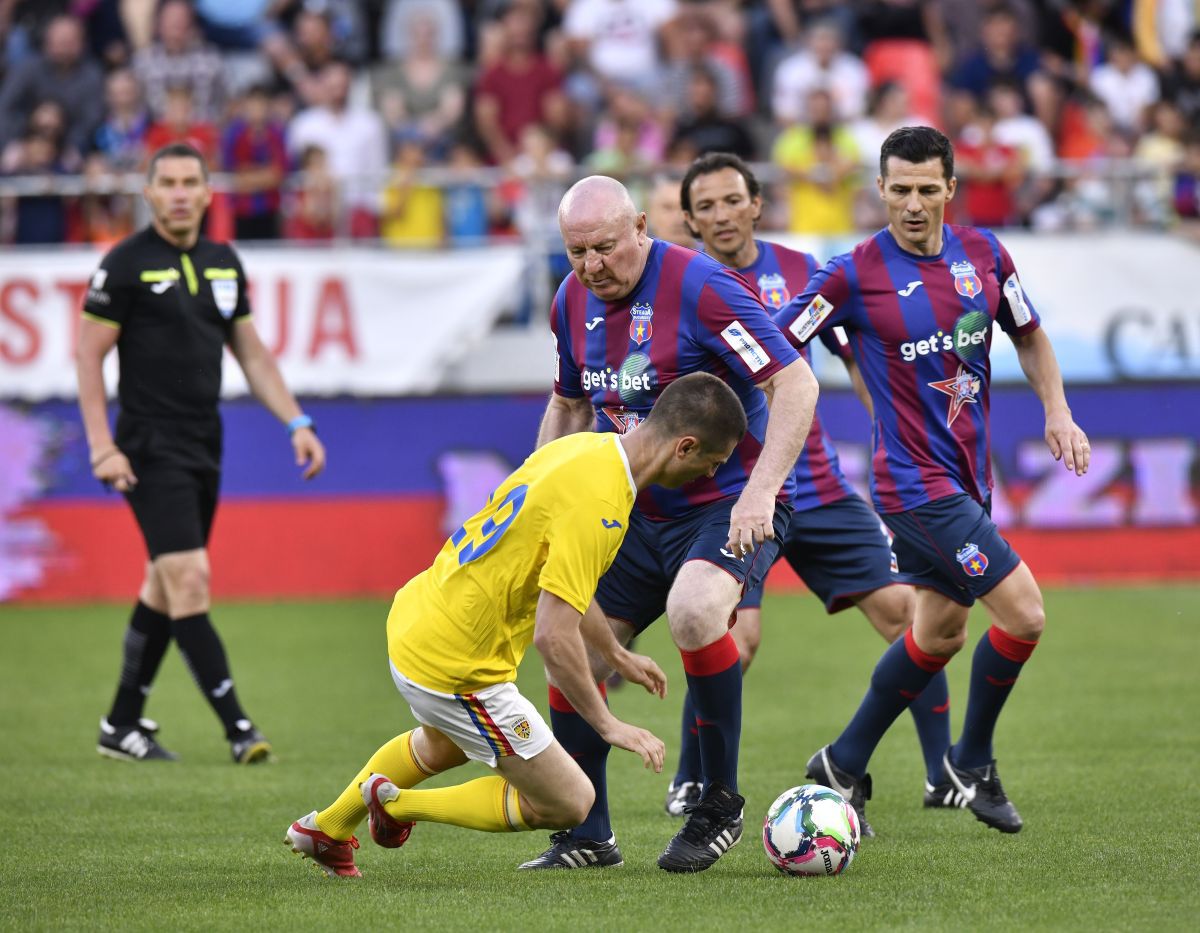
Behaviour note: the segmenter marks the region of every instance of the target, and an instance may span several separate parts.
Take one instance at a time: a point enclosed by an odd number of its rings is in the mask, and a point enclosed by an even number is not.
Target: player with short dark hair
[[[397,593],[387,622],[389,659],[394,682],[421,725],[380,747],[331,806],[293,822],[284,840],[330,875],[356,876],[354,831],[365,816],[375,843],[392,849],[405,843],[416,821],[432,821],[497,833],[546,828],[563,830],[583,820],[595,797],[590,779],[558,742],[534,706],[516,689],[517,668],[532,641],[562,694],[605,742],[638,754],[647,766],[661,772],[665,746],[654,734],[618,720],[609,712],[588,666],[587,643],[631,681],[662,697],[666,678],[652,659],[630,653],[618,643],[594,600],[598,580],[616,557],[627,531],[637,492],[653,486],[673,490],[699,477],[712,477],[733,452],[748,427],[739,397],[716,376],[696,372],[675,381],[662,394],[638,431],[628,435],[578,433],[541,446],[494,491],[486,506],[450,537],[429,569],[415,577]],[[483,762],[498,773],[463,784],[432,790],[411,789],[426,778],[469,761]]]
[[[773,562],[790,513],[791,471],[811,421],[818,388],[809,368],[774,325],[760,299],[738,275],[699,252],[648,237],[645,214],[638,213],[623,186],[612,178],[592,176],[571,187],[559,208],[560,227],[573,271],[562,283],[553,302],[551,325],[557,344],[554,388],[538,435],[539,446],[564,435],[591,430],[627,432],[639,424],[663,389],[684,374],[705,370],[719,375],[739,394],[750,426],[735,455],[714,475],[677,490],[647,489],[641,493],[620,553],[598,586],[597,601],[622,643],[664,614],[683,659],[690,694],[704,725],[699,741],[707,790],[657,862],[668,871],[704,871],[741,838],[743,799],[737,792],[737,759],[741,721],[741,666],[728,625],[744,587],[755,585]],[[551,848],[522,868],[545,869],[612,865],[622,861],[609,820],[605,783],[608,746],[550,680],[551,721],[556,735],[594,783],[597,802],[581,825],[552,839]],[[597,662],[597,678],[608,672]]]
[[[81,413],[86,432],[93,475],[107,487],[122,493],[132,508],[149,552],[144,581],[125,636],[123,666],[114,703],[101,724],[98,752],[125,760],[169,760],[178,757],[156,742],[156,725],[142,717],[145,701],[169,643],[174,638],[198,686],[222,722],[235,763],[251,763],[269,758],[271,746],[241,708],[221,641],[210,620],[208,539],[218,502],[223,432],[218,408],[224,348],[228,345],[254,393],[288,428],[297,463],[311,479],[323,469],[326,452],[314,433],[312,419],[302,412],[251,321],[244,271],[234,249],[201,236],[201,222],[212,197],[205,160],[195,148],[181,143],[162,148],[150,158],[144,194],[153,216],[150,226],[118,243],[102,260],[85,297],[76,358]],[[114,436],[108,422],[102,363],[115,346],[119,355],[119,412]]]
[[[1053,456],[1078,475],[1087,471],[1091,451],[1085,433],[1073,422],[1053,349],[1019,280],[1012,258],[990,230],[943,224],[944,210],[956,191],[952,147],[944,135],[931,127],[904,127],[883,142],[878,188],[890,218],[887,227],[827,264],[812,278],[806,291],[779,311],[775,318],[798,346],[828,327],[844,327],[874,404],[872,491],[876,509],[892,531],[899,568],[918,586],[914,624],[877,663],[866,697],[842,735],[810,758],[807,775],[817,782],[847,788],[861,817],[870,788],[867,763],[883,733],[965,643],[968,611],[977,599],[986,605],[993,623],[975,648],[963,732],[944,757],[944,774],[956,792],[955,801],[988,825],[1009,833],[1020,831],[1023,822],[999,781],[992,745],[995,724],[1016,679],[1039,641],[1045,622],[1042,595],[1030,570],[1000,533],[990,515],[992,486],[988,418],[992,325],[997,322],[1014,343],[1022,369],[1045,409],[1045,438]]]
[[[885,529],[877,516],[843,477],[833,445],[817,413],[794,472],[793,512],[781,555],[832,614],[856,605],[886,641],[894,642],[911,625],[914,601],[912,590],[896,568]],[[803,290],[818,265],[813,256],[753,236],[763,208],[760,183],[748,165],[731,153],[710,153],[691,163],[680,195],[688,224],[703,243],[706,252],[751,282],[768,308],[777,309]],[[948,685],[944,674],[939,674],[912,707],[926,767],[925,805],[941,806],[952,790],[943,776],[942,758],[950,742]],[[679,816],[700,797],[701,775],[695,715],[690,699],[685,697],[679,765],[667,793],[666,812]],[[732,633],[740,652],[744,674],[749,667],[761,641],[762,583],[743,596]],[[842,332],[827,329],[819,335],[829,351],[843,360],[869,412],[871,404]],[[864,835],[872,834],[869,824],[861,822]],[[800,349],[811,364],[808,346]]]

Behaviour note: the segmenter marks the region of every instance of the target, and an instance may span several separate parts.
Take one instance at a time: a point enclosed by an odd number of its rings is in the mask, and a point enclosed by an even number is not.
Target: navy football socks
[[[680,650],[687,679],[689,695],[694,706],[699,748],[705,785],[710,787],[714,782],[720,782],[737,791],[737,772],[741,722],[742,672],[739,651],[731,635],[727,633],[718,640],[696,651]]]
[[[992,625],[977,644],[973,659],[968,701],[962,734],[959,741],[951,751],[951,760],[959,768],[970,769],[986,766],[993,759],[992,742],[995,726],[1000,713],[1025,662],[1033,652],[1037,642],[1018,639]]]
[[[922,692],[912,703],[910,709],[916,728],[929,783],[935,785],[944,782],[943,756],[950,746],[949,696],[948,683],[944,670],[936,673]]]
[[[607,800],[606,765],[610,747],[581,715],[574,709],[561,691],[551,685],[549,692],[550,722],[556,739],[581,768],[592,783],[595,790],[595,801],[583,823],[571,830],[573,838],[605,842],[613,836]],[[604,685],[600,683],[599,688],[602,695],[606,693]]]
[[[928,687],[934,676],[942,670],[949,659],[926,654],[917,646],[911,628],[885,651],[876,666],[867,693],[847,727],[830,748],[830,754],[838,767],[856,777],[862,777],[866,772],[869,760],[881,738],[898,716]]]
[[[698,730],[694,705],[689,690],[685,695],[681,720],[680,758],[673,782],[676,787],[686,782],[703,782],[703,775]]]

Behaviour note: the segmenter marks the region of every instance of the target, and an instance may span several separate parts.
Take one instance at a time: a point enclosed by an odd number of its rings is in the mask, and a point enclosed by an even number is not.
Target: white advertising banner
[[[514,306],[521,293],[524,257],[518,246],[444,252],[401,252],[379,248],[247,248],[239,250],[250,284],[254,321],[265,343],[276,354],[289,387],[302,395],[391,395],[431,393],[442,381],[443,373],[487,337],[499,315]],[[101,254],[89,251],[8,251],[0,255],[0,398],[41,399],[76,395],[73,358],[81,301]],[[239,367],[226,355],[224,394],[244,394],[247,389]],[[115,353],[106,370],[112,388],[115,384]]]
[[[1200,245],[1163,233],[1039,234],[1001,231],[998,235],[1015,262],[1022,285],[1052,341],[1066,380],[1077,382],[1200,380]],[[998,333],[993,336],[992,365],[994,379],[1007,381],[1023,379],[1012,343]],[[852,240],[834,242],[808,237],[771,237],[767,238],[813,253],[821,263],[854,245]],[[822,374],[837,377],[840,367],[825,367]]]

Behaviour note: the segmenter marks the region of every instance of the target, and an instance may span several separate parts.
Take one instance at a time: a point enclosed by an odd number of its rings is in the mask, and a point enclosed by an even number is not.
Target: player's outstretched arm
[[[540,448],[549,442],[568,435],[589,430],[593,422],[595,416],[590,400],[586,397],[570,398],[551,393],[538,433],[536,447]]]
[[[583,618],[581,625],[581,633],[586,643],[601,655],[607,664],[628,682],[641,685],[650,693],[665,699],[667,691],[667,679],[665,674],[653,659],[647,656],[630,652],[617,639],[611,628],[603,611],[593,599]]]
[[[665,752],[664,742],[646,730],[623,722],[612,715],[600,694],[588,664],[585,645],[581,633],[582,615],[571,605],[549,591],[543,590],[540,594],[536,612],[534,644],[542,656],[550,679],[576,710],[608,744],[637,753],[646,765],[661,773]]]
[[[772,521],[775,507],[775,497],[795,464],[810,429],[819,389],[815,377],[803,358],[798,358],[759,385],[768,398],[769,414],[763,448],[748,481],[731,513],[727,548],[740,557],[750,553],[757,543],[774,536]]]
[[[243,371],[251,390],[270,412],[286,424],[303,415],[299,405],[285,383],[274,358],[262,341],[249,317],[236,320],[230,341],[230,348]],[[326,458],[324,447],[310,427],[300,427],[290,432],[297,465],[305,468],[302,475],[306,479],[312,479],[324,469]]]
[[[1084,431],[1074,422],[1066,399],[1061,373],[1051,344],[1045,332],[1040,327],[1027,334],[1012,336],[1023,372],[1044,407],[1045,415],[1045,439],[1054,458],[1063,461],[1066,468],[1079,475],[1086,474],[1090,460],[1090,445]]]

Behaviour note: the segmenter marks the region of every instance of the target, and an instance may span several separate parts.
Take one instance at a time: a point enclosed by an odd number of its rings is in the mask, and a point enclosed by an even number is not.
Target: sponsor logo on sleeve
[[[238,284],[236,279],[215,279],[210,283],[215,302],[219,311],[224,318],[229,319],[236,309],[238,302]]]
[[[770,361],[770,357],[758,342],[746,330],[739,320],[735,320],[722,331],[721,335],[727,343],[741,358],[751,373],[756,373],[765,367]]]
[[[802,343],[809,341],[814,335],[822,322],[831,314],[835,306],[822,296],[818,294],[789,326],[789,331]]]
[[[109,294],[105,290],[105,286],[108,273],[107,269],[99,268],[93,275],[90,281],[86,298],[90,302],[106,305],[110,303],[111,299]]]
[[[1033,311],[1029,304],[1022,287],[1015,272],[1006,279],[1003,288],[1003,292],[1008,302],[1015,323],[1019,328],[1033,321]]]

